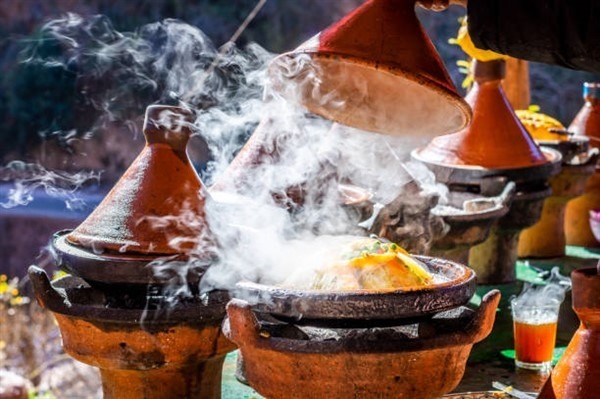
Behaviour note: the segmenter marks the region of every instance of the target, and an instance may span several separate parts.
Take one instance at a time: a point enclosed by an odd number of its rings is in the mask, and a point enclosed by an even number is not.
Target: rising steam
[[[424,238],[419,241],[419,251],[425,251],[433,236],[422,227],[429,222],[429,209],[444,198],[445,188],[435,183],[430,172],[418,166],[402,164],[417,143],[346,128],[310,114],[296,103],[285,100],[268,83],[283,81],[277,76],[267,76],[269,63],[274,56],[255,43],[240,49],[231,43],[218,50],[199,29],[175,20],[152,23],[130,33],[118,33],[105,17],[99,16],[87,19],[71,14],[44,25],[41,36],[63,49],[59,55],[48,56],[38,51],[39,43],[33,43],[26,52],[26,62],[62,67],[78,72],[81,88],[88,96],[88,101],[109,120],[125,120],[140,113],[142,108],[153,103],[163,103],[182,106],[195,112],[194,132],[208,144],[211,161],[202,176],[206,186],[214,186],[207,199],[205,211],[209,228],[214,240],[201,239],[193,255],[200,257],[202,253],[215,254],[215,259],[201,282],[201,290],[232,289],[240,279],[277,282],[329,251],[336,252],[340,235],[368,235],[367,229],[340,190],[340,185],[357,185],[382,209],[404,195],[407,187],[411,187],[411,200],[425,206],[410,208],[419,210],[425,216],[413,219],[400,215],[402,209],[396,209],[396,223],[401,223],[405,233]],[[261,158],[233,173],[228,166],[257,125],[260,131]],[[182,285],[187,272],[172,273],[170,266],[182,268],[182,264],[160,262],[155,269],[158,274],[174,274],[174,284]],[[318,98],[320,102],[333,101],[340,107],[338,96]],[[284,88],[283,92],[302,90],[296,82]],[[165,227],[164,221],[154,220],[155,229]],[[191,222],[182,214],[182,224]],[[175,236],[172,245],[179,245]]]
[[[36,190],[41,189],[45,191],[49,196],[64,199],[67,209],[74,210],[82,209],[85,204],[83,199],[76,193],[82,186],[99,181],[100,177],[100,172],[80,172],[73,174],[57,171],[50,171],[37,164],[26,163],[19,161],[13,161],[3,167],[0,167],[0,181],[11,181],[15,184],[6,191],[6,201],[0,202],[0,206],[4,208],[9,208],[28,205],[34,198]]]
[[[518,306],[532,307],[550,305],[550,304],[559,305],[563,302],[566,292],[571,289],[571,278],[561,275],[557,266],[554,266],[544,280],[542,284],[534,284],[526,283],[521,293],[512,302]]]

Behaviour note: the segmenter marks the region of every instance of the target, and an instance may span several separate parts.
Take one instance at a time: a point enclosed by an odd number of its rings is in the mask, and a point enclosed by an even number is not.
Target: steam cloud
[[[50,171],[37,164],[26,163],[19,161],[13,161],[3,167],[0,167],[0,181],[11,181],[15,183],[12,188],[8,189],[5,202],[0,202],[0,206],[4,208],[10,208],[20,206],[25,206],[34,200],[34,194],[36,190],[43,189],[49,196],[57,198],[64,198],[67,208],[73,210],[82,209],[85,204],[83,200],[77,193],[78,189],[83,186],[92,182],[98,182],[100,178],[100,172],[79,172],[74,174],[70,174],[59,171]]]
[[[371,201],[386,206],[402,195],[409,184],[413,187],[413,200],[433,205],[445,196],[445,187],[435,183],[432,173],[416,164],[403,164],[412,148],[421,143],[359,131],[332,123],[308,113],[296,103],[286,101],[268,85],[267,66],[274,56],[255,43],[241,49],[229,42],[219,51],[199,29],[178,21],[168,20],[147,25],[132,33],[117,33],[105,17],[99,16],[88,19],[71,14],[44,25],[42,36],[57,43],[63,50],[58,57],[42,55],[36,42],[26,52],[28,62],[74,70],[81,76],[80,83],[91,104],[110,120],[129,118],[151,103],[164,103],[183,106],[196,112],[194,130],[208,145],[212,160],[201,176],[208,187],[215,184],[207,201],[205,212],[216,246],[209,248],[203,236],[195,254],[207,251],[218,255],[201,282],[202,291],[233,288],[240,279],[277,282],[329,251],[335,251],[336,237],[345,234],[366,235],[367,231],[358,225],[361,220],[340,191],[340,184],[357,185],[372,195]],[[259,143],[264,154],[259,161],[246,165],[232,177],[228,165],[257,125],[261,130]],[[406,232],[423,230],[423,219],[406,220]],[[168,262],[159,262],[155,269],[159,275],[169,269]],[[186,274],[177,272],[175,280],[179,285]],[[175,289],[170,291],[190,295],[189,291]],[[290,86],[283,90],[296,91],[297,87]],[[156,229],[164,224],[156,220]]]
[[[563,302],[566,292],[571,289],[571,282],[570,278],[561,275],[557,266],[554,266],[549,275],[545,278],[543,284],[534,284],[526,283],[523,290],[516,299],[514,303],[518,306],[522,306],[531,307],[548,305],[552,304],[559,305]]]

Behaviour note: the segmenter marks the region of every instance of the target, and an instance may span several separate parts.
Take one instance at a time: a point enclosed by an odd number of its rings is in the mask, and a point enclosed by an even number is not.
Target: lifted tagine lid
[[[471,110],[456,90],[438,54],[415,14],[415,0],[368,0],[356,9],[297,48],[274,59],[269,68],[270,81],[275,91],[283,96],[297,101],[311,112],[339,123],[363,130],[392,135],[402,135],[428,139],[437,135],[455,132],[467,126],[471,118]]]

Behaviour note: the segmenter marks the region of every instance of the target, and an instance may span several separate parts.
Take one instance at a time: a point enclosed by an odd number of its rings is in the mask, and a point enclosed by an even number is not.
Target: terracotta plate
[[[474,271],[463,265],[443,259],[421,256],[414,257],[427,264],[431,271],[446,280],[437,284],[404,290],[372,291],[331,291],[291,289],[248,282],[237,283],[238,291],[233,295],[252,303],[254,310],[280,317],[292,319],[297,322],[309,320],[354,321],[374,321],[416,318],[455,308],[467,303],[474,293],[477,285]]]

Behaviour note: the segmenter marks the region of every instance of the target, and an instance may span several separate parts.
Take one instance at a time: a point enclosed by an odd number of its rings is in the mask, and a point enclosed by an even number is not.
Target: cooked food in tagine
[[[402,248],[394,243],[382,242],[376,239],[361,239],[350,244],[346,251],[343,251],[338,261],[312,270],[308,278],[298,278],[297,274],[292,275],[283,285],[296,288],[313,289],[332,291],[355,290],[393,290],[425,286],[433,283],[433,276],[424,264],[413,258]]]
[[[515,112],[517,116],[531,135],[536,140],[554,140],[563,141],[569,139],[569,135],[565,133],[565,127],[557,120],[547,115],[531,110],[516,110]]]

